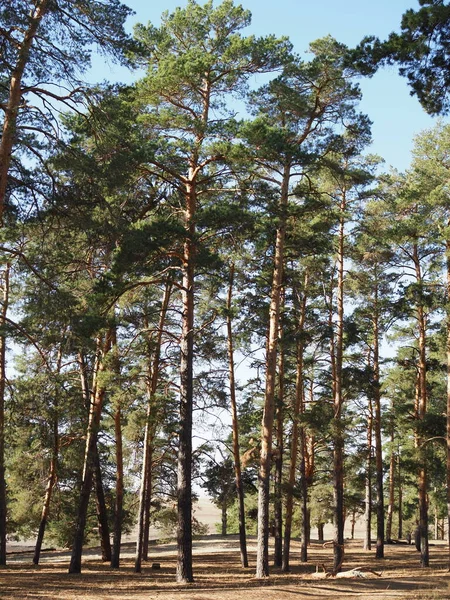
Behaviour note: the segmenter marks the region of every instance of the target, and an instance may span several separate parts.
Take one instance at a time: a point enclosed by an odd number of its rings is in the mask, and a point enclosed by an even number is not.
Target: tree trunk
[[[446,243],[446,256],[447,278],[447,299],[447,313],[446,318],[447,338],[446,342],[447,360],[447,404],[446,427],[446,444],[447,448],[446,463],[447,511],[448,545],[448,568],[450,572],[450,239]]]
[[[119,568],[120,564],[120,554],[122,531],[123,509],[124,485],[123,462],[122,431],[121,423],[122,415],[120,405],[116,410],[114,415],[115,429],[116,466],[116,488],[115,511],[113,537],[113,544],[111,562],[111,568]]]
[[[226,537],[227,533],[227,502],[225,498],[222,502],[221,511],[221,535]]]
[[[8,262],[1,274],[1,293],[0,326],[2,330],[0,334],[0,566],[6,566],[6,535],[7,515],[5,465],[5,401],[6,379],[6,331],[5,333],[6,319],[9,302],[9,290],[10,266]]]
[[[102,478],[100,461],[97,444],[96,443],[94,458],[94,481],[96,496],[96,507],[98,526],[102,552],[102,562],[111,562],[112,554],[107,511]]]
[[[323,523],[319,523],[317,524],[318,534],[318,541],[324,542],[324,528],[325,524]]]
[[[306,270],[304,280],[304,293],[299,304],[298,333],[297,350],[295,400],[293,408],[292,421],[291,447],[287,489],[286,494],[285,521],[282,572],[289,572],[290,551],[294,498],[294,493],[297,462],[298,447],[300,437],[300,445],[304,445],[303,427],[299,433],[299,419],[303,409],[304,402],[303,361],[304,347],[303,336],[306,314],[306,306],[307,298],[306,291],[308,284],[308,272]],[[304,448],[302,451],[302,462],[304,458]],[[302,481],[304,480],[305,472],[302,475]],[[302,549],[304,540],[302,535]]]
[[[17,119],[20,107],[22,103],[22,80],[29,58],[30,50],[37,33],[38,28],[47,8],[48,0],[40,0],[30,14],[29,24],[28,28],[24,33],[23,39],[20,46],[16,63],[13,69],[9,84],[10,84],[7,104],[4,110],[4,119],[0,144],[0,223],[3,223],[3,215],[5,207],[9,168],[10,168],[13,148],[15,142]]]
[[[274,404],[277,358],[277,350],[284,258],[284,252],[286,211],[288,200],[289,172],[289,166],[285,166],[279,206],[280,210],[280,224],[277,230],[276,235],[273,272],[269,313],[269,329],[266,362],[266,377],[265,398],[262,423],[261,444],[258,489],[258,523],[257,546],[256,578],[269,577],[269,563],[268,550],[269,530],[270,476],[274,414]]]
[[[427,471],[425,458],[421,457],[418,475],[419,524],[420,540],[421,567],[429,567],[428,523],[427,484]],[[426,316],[421,299],[417,308],[417,315],[419,335],[419,362],[418,366],[419,388],[419,401],[417,418],[420,422],[425,418],[427,410],[426,366]],[[417,243],[414,246],[414,259],[417,283],[422,287],[423,283],[418,253]],[[421,436],[417,436],[417,441],[419,453],[422,452],[421,448],[423,441]]]
[[[196,196],[195,185],[192,183],[187,186],[185,220],[187,236],[184,243],[182,271],[183,275],[182,286],[182,330],[180,344],[181,357],[180,366],[180,419],[178,461],[177,484],[178,525],[177,534],[178,557],[177,562],[177,581],[186,583],[193,582],[192,555],[192,427],[193,405],[193,358],[194,336],[194,236],[195,232],[194,219],[196,204]],[[193,181],[192,169],[190,169],[190,181]]]
[[[149,560],[149,543],[151,515],[151,503],[153,488],[153,476],[152,472],[153,468],[153,440],[148,449],[148,465],[145,483],[144,494],[144,506],[143,527],[142,550],[142,560],[147,561]]]
[[[100,337],[97,340],[96,366],[94,370],[94,375],[96,380],[93,387],[93,397],[90,408],[82,480],[77,518],[75,528],[75,532],[69,569],[69,573],[80,573],[83,542],[90,494],[92,486],[98,430],[99,430],[105,390],[103,386],[98,384],[97,378],[99,373],[105,370],[104,360],[102,360],[111,348],[111,330],[108,330],[104,338]]]
[[[279,335],[278,377],[278,390],[276,410],[276,437],[277,443],[274,464],[274,535],[274,566],[281,567],[283,559],[283,533],[282,528],[283,524],[282,511],[282,488],[283,466],[283,418],[284,412],[283,408],[284,400],[284,359],[283,336],[282,326],[280,322]],[[282,291],[281,305],[280,310],[282,310],[284,305],[284,291]]]
[[[379,337],[380,339],[379,325],[378,286],[375,290],[375,299],[373,329],[373,390],[375,413],[375,420],[374,424],[375,428],[375,459],[376,481],[376,496],[377,506],[376,510],[377,520],[377,525],[376,558],[380,559],[384,558],[384,545],[385,541],[384,534],[384,496],[383,473],[383,455],[381,431],[381,403],[380,380],[379,347]]]
[[[122,427],[122,412],[120,404],[120,400],[116,400],[116,404],[114,412],[115,442],[116,464],[116,490],[112,553],[111,562],[111,568],[119,568],[120,564],[120,554],[122,531],[123,509],[124,485],[123,458]],[[113,368],[117,379],[116,386],[120,381],[120,365],[118,351],[116,325],[112,329],[112,336]]]
[[[234,351],[232,321],[232,298],[235,268],[233,263],[230,268],[230,277],[227,301],[227,331],[228,351],[229,373],[230,397],[232,426],[233,454],[237,497],[239,510],[239,535],[241,563],[243,568],[248,568],[248,561],[246,536],[244,493],[242,481],[240,452],[239,437],[239,429],[237,409],[236,392],[234,362]]]
[[[51,461],[49,474],[47,482],[46,490],[39,528],[38,531],[33,559],[33,564],[38,565],[39,564],[40,554],[44,537],[47,522],[49,514],[52,492],[56,480],[57,466],[57,454],[54,449]],[[56,452],[58,452],[58,446],[56,446]]]
[[[351,539],[354,540],[355,529],[356,521],[356,511],[354,508],[352,512],[351,527]]]
[[[394,439],[394,425],[392,421],[391,426],[391,454],[390,458],[389,479],[389,498],[387,511],[386,528],[386,539],[388,543],[392,543],[392,527],[394,510],[395,498],[395,462]]]
[[[364,516],[365,526],[364,550],[371,550],[371,527],[372,505],[372,445],[373,423],[373,409],[371,400],[369,398],[369,403],[368,410],[369,410],[367,426],[367,461],[365,485],[365,512]]]
[[[398,448],[397,453],[397,471],[398,493],[398,538],[401,539],[403,538],[403,494],[402,485],[403,487],[401,468],[401,463],[400,448]]]
[[[338,273],[337,296],[337,316],[335,350],[335,375],[333,384],[334,392],[334,419],[333,480],[334,502],[334,522],[335,526],[334,545],[334,572],[340,571],[344,554],[344,447],[343,426],[341,416],[343,400],[342,387],[343,341],[344,315],[344,232],[345,223],[344,214],[346,207],[345,190],[342,195],[340,207],[341,213],[338,243]]]
[[[102,552],[102,560],[105,562],[111,562],[111,547],[108,518],[102,478],[100,461],[97,444],[96,443],[94,453],[94,483],[96,495],[96,508],[99,534]],[[87,369],[84,353],[80,351],[78,355],[78,360],[83,398],[86,410],[90,409],[90,394]]]
[[[53,489],[57,479],[57,469],[59,453],[59,415],[58,400],[59,390],[55,388],[54,396],[53,415],[53,442],[52,453],[49,472],[41,517],[40,525],[38,531],[33,559],[34,564],[39,564],[40,554],[42,546],[50,509],[51,500]],[[61,348],[59,349],[57,363],[57,373],[59,374],[61,369],[62,353]]]
[[[152,461],[156,414],[155,398],[160,374],[160,364],[162,340],[167,311],[172,291],[172,283],[167,281],[162,301],[158,328],[152,360],[152,350],[149,339],[147,344],[148,362],[147,393],[148,398],[147,407],[147,414],[144,437],[144,448],[141,481],[136,551],[135,564],[135,572],[141,572],[141,566],[142,560],[148,560],[149,524],[152,484]],[[146,321],[145,325],[147,330],[150,324]]]
[[[302,528],[301,539],[301,549],[300,562],[307,562],[308,558],[307,550],[310,536],[310,514],[308,508],[308,479],[306,469],[306,461],[305,450],[306,446],[305,429],[302,425],[300,428],[300,474],[301,496],[301,524]],[[301,413],[304,413],[303,403],[302,401]]]
[[[308,485],[309,477],[312,473],[312,464],[309,470],[307,463],[308,455],[307,448],[306,431],[303,424],[299,428],[300,456],[300,476],[301,498],[301,524],[302,528],[301,539],[301,548],[300,561],[304,563],[308,561],[308,547],[310,539],[310,512],[308,508]],[[298,348],[297,355],[298,367],[301,371],[297,373],[296,382],[300,387],[300,392],[299,417],[301,418],[305,411],[304,380],[303,376],[304,356],[304,343],[302,339]],[[299,335],[303,338],[306,316],[307,290],[309,279],[309,272],[306,270],[304,278],[304,292],[303,297],[300,302],[301,309],[301,314],[299,322]]]

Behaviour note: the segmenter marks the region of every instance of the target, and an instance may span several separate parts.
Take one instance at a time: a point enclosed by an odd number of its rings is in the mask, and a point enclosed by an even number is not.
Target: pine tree
[[[154,175],[170,185],[179,198],[184,239],[179,252],[181,273],[182,306],[180,350],[180,420],[178,466],[178,547],[177,580],[187,582],[193,581],[192,560],[192,518],[191,498],[194,322],[194,300],[196,265],[199,259],[197,213],[202,198],[211,197],[215,186],[223,187],[222,182],[229,172],[224,165],[232,135],[230,115],[225,108],[226,97],[244,92],[246,81],[251,74],[274,69],[288,44],[270,37],[266,39],[245,38],[240,35],[240,30],[250,23],[250,14],[227,0],[214,9],[211,1],[202,6],[190,0],[185,9],[178,9],[172,14],[164,13],[161,28],[138,26],[134,33],[146,52],[141,64],[148,69],[148,74],[139,84],[141,101],[147,108],[147,121],[159,134],[154,155],[149,161],[149,167]],[[169,144],[165,135],[170,132]]]
[[[0,147],[0,222],[5,208],[10,203],[16,183],[8,177],[12,167],[16,171],[22,142],[27,145],[26,135],[36,136],[35,147],[39,149],[39,133],[49,137],[55,143],[52,125],[59,110],[56,103],[61,102],[73,106],[80,91],[77,75],[89,68],[93,45],[97,45],[123,62],[129,43],[123,28],[125,20],[131,11],[117,0],[109,0],[105,3],[98,0],[84,0],[74,5],[70,0],[64,0],[56,3],[49,0],[30,1],[26,0],[13,0],[0,9],[0,19],[2,26],[0,33],[1,52],[0,71],[3,84],[6,88],[5,97],[5,106]],[[24,98],[33,98],[36,100],[23,102]]]

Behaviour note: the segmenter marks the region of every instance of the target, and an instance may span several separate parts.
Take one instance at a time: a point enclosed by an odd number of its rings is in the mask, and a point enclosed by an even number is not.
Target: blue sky
[[[409,8],[417,8],[418,2],[414,0],[308,0],[243,0],[241,4],[252,12],[252,25],[242,33],[261,35],[274,34],[278,36],[287,35],[291,40],[297,53],[301,54],[306,51],[311,41],[330,34],[339,41],[351,46],[356,45],[365,35],[372,34],[384,39],[392,30],[398,30],[402,14]],[[395,66],[380,70],[372,79],[362,79],[360,83],[363,93],[361,110],[369,115],[372,122],[373,145],[369,150],[383,157],[388,165],[404,171],[409,165],[413,137],[421,131],[433,126],[436,120],[426,115],[415,98],[410,96],[406,81],[398,75]],[[151,1],[147,0],[123,0],[136,13],[128,22],[130,30],[136,22],[159,24],[162,11],[171,11],[186,4],[186,0]],[[97,61],[92,74],[101,79],[131,79],[121,69],[114,67],[108,73]]]

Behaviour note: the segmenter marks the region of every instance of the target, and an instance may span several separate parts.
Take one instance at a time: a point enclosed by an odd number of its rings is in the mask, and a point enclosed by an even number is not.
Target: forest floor
[[[430,600],[450,599],[450,575],[447,571],[448,561],[447,545],[439,542],[430,546],[431,566],[425,569],[419,567],[419,556],[413,545],[399,544],[386,546],[385,559],[376,561],[373,552],[363,551],[361,540],[347,541],[343,571],[356,568],[371,569],[375,572],[366,572],[364,578],[324,578],[322,563],[330,569],[332,560],[332,547],[323,548],[322,543],[313,541],[309,549],[308,563],[299,563],[299,542],[292,541],[291,574],[282,574],[279,568],[271,567],[271,577],[266,580],[255,580],[256,540],[249,538],[249,556],[250,566],[247,570],[240,567],[238,538],[233,536],[208,535],[194,541],[194,584],[184,585],[175,583],[176,549],[174,543],[152,544],[149,563],[145,563],[141,574],[134,574],[134,544],[124,544],[120,570],[112,570],[99,559],[99,549],[90,549],[84,552],[82,574],[68,575],[69,552],[59,551],[44,551],[40,566],[32,565],[32,552],[14,552],[8,555],[8,566],[0,569],[0,600],[38,599],[43,600],[228,600],[262,600],[287,600],[352,599],[383,600],[387,599]],[[160,569],[152,569],[152,563],[160,563]]]

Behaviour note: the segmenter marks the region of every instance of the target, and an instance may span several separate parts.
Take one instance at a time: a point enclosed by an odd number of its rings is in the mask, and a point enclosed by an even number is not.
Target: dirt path
[[[314,541],[309,550],[309,564],[299,563],[299,544],[293,542],[292,569],[291,574],[282,574],[279,569],[273,568],[270,579],[262,581],[254,579],[255,541],[250,539],[249,555],[251,567],[245,570],[239,567],[238,541],[235,535],[224,538],[217,536],[207,536],[194,543],[194,569],[195,583],[188,586],[177,584],[175,580],[176,549],[174,544],[153,545],[151,551],[151,561],[139,575],[133,572],[134,544],[124,544],[121,570],[112,570],[99,560],[98,549],[90,549],[84,556],[82,575],[68,575],[67,570],[69,554],[65,552],[44,552],[42,564],[37,567],[31,565],[32,553],[15,554],[8,556],[8,566],[0,571],[0,600],[38,599],[43,600],[104,600],[113,598],[119,600],[263,600],[317,600],[323,598],[382,600],[404,598],[410,600],[428,599],[433,600],[450,599],[450,575],[447,571],[447,548],[443,545],[431,546],[431,568],[419,569],[418,556],[413,546],[395,545],[386,547],[386,560],[374,561],[373,552],[363,552],[360,542],[349,542],[346,547],[345,570],[357,567],[370,568],[380,573],[382,577],[369,573],[366,578],[350,579],[318,578],[315,573],[318,564],[331,565],[332,550]],[[152,569],[152,563],[160,563],[160,569]]]

